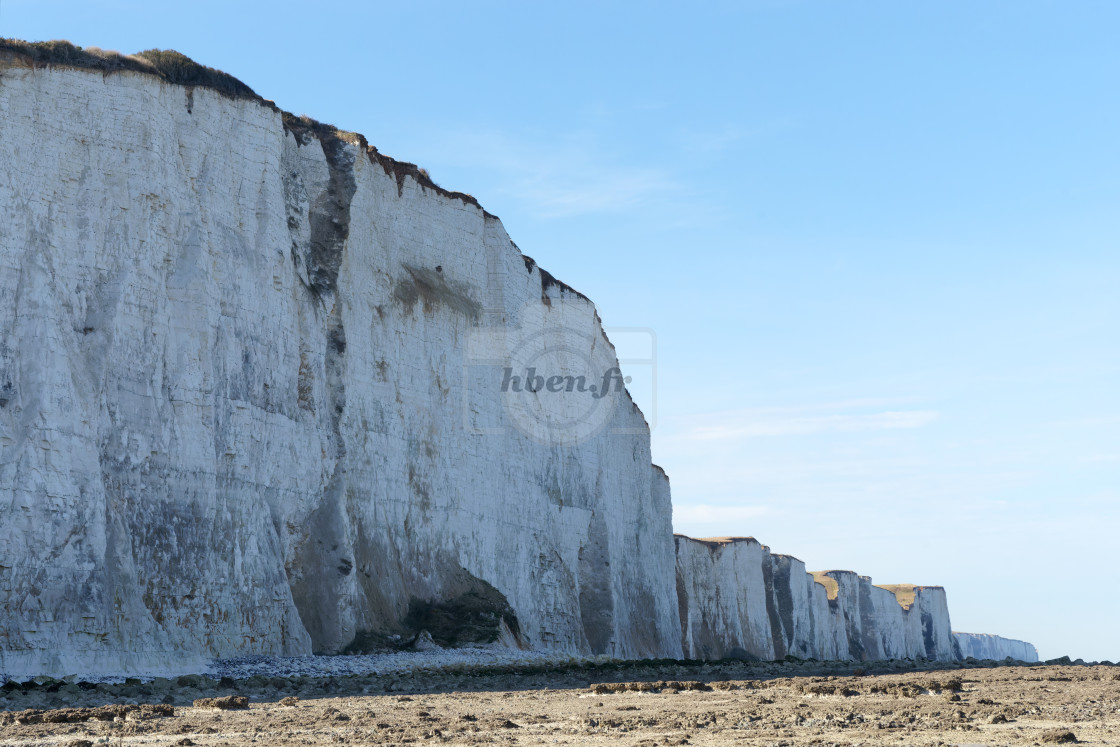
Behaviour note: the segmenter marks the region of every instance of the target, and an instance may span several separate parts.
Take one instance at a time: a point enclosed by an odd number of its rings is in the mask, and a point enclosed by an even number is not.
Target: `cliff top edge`
[[[304,116],[297,116],[277,106],[274,101],[262,97],[246,84],[230,74],[201,64],[174,50],[149,49],[130,55],[95,47],[83,48],[64,40],[33,42],[4,38],[0,40],[0,67],[28,67],[37,68],[58,67],[100,72],[106,76],[129,72],[153,77],[165,83],[193,88],[208,88],[227,98],[252,101],[281,114],[286,129],[294,133],[304,144],[308,135],[320,138],[332,136],[367,149],[371,159],[400,181],[406,176],[411,176],[422,186],[448,197],[483,208],[472,195],[444,189],[437,184],[416,164],[395,159],[380,153],[359,133],[349,132]]]
[[[464,192],[448,190],[434,182],[426,170],[413,163],[399,160],[383,154],[360,133],[344,130],[306,116],[298,116],[281,108],[272,100],[263,98],[245,83],[230,74],[201,64],[174,50],[149,49],[130,55],[94,47],[83,48],[65,40],[34,42],[0,37],[0,69],[17,67],[37,69],[53,67],[98,72],[106,77],[117,74],[133,73],[152,77],[164,83],[190,88],[207,88],[226,98],[254,102],[279,114],[285,129],[303,146],[315,137],[325,146],[341,141],[364,150],[371,163],[378,165],[397,182],[398,192],[403,191],[404,180],[411,176],[421,188],[478,208],[486,218],[498,218],[485,210],[474,196]],[[543,295],[552,286],[588,301],[589,297],[540,268]],[[530,273],[538,265],[533,259],[521,253],[527,269]]]
[[[730,536],[699,538],[692,537],[679,533],[675,533],[674,538],[683,539],[713,547],[740,543],[755,544],[764,547],[756,538],[748,536]]]

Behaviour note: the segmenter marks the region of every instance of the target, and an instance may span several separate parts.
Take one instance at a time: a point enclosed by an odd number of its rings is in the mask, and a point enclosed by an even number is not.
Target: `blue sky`
[[[664,3],[408,3],[195,2],[189,5],[122,1],[2,0],[0,36],[60,39],[127,52],[170,47],[233,74],[284,108],[363,133],[385,153],[424,165],[442,186],[475,194],[527,254],[596,301],[606,325],[651,328],[657,336],[658,376],[654,457],[672,476],[676,530],[696,535],[745,533],[816,568],[850,568],[884,582],[945,584],[956,629],[1030,639],[1048,656],[1120,660],[1120,597],[1113,582],[1120,528],[1120,189],[1119,4],[1112,2],[714,2],[695,7]],[[651,393],[637,374],[638,397],[648,405]]]

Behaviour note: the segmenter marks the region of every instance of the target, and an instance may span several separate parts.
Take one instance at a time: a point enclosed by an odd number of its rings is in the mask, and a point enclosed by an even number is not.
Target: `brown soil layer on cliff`
[[[811,572],[815,580],[815,582],[825,587],[829,601],[838,599],[839,588],[838,583],[835,579],[825,574],[828,572]]]
[[[912,606],[916,597],[916,591],[919,587],[908,584],[896,584],[892,585],[878,585],[878,586],[894,594],[899,603],[904,609],[909,610]]]
[[[1105,666],[1011,666],[922,668],[912,663],[865,664],[808,662],[772,664],[634,664],[512,674],[495,672],[317,679],[254,679],[220,684],[201,678],[116,685],[7,688],[0,693],[0,743],[35,745],[234,745],[435,744],[511,744],[718,745],[736,743],[757,745],[1016,744],[1120,744],[1120,668]],[[248,696],[249,709],[226,709],[204,699],[233,695]],[[88,721],[72,719],[78,708],[89,708]],[[163,704],[164,708],[135,708],[136,704]]]

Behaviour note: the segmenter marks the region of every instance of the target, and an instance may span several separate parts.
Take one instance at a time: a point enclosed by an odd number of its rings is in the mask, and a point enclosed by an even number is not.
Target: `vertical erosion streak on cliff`
[[[761,565],[765,594],[766,612],[770,627],[774,659],[781,659],[785,657],[787,649],[779,608],[775,601],[775,582],[770,553],[766,552],[763,556]]]
[[[597,512],[592,512],[588,533],[587,543],[579,550],[579,594],[580,612],[584,633],[593,655],[607,653],[614,635],[614,614],[609,563],[608,531],[604,518]]]
[[[858,578],[851,571],[828,571],[822,576],[835,584],[835,594],[830,591],[828,600],[831,613],[835,615],[836,624],[840,626],[840,635],[847,638],[849,658],[863,661],[868,658],[869,651],[864,642]]]
[[[874,614],[875,610],[872,595],[870,579],[864,577],[856,576],[856,582],[857,606],[859,622],[859,633],[863,649],[863,658],[868,659],[878,659],[884,655],[880,644],[879,631]]]
[[[690,646],[691,637],[689,627],[689,606],[690,602],[684,574],[679,564],[676,568],[676,586],[678,605],[678,613],[680,621],[682,654],[683,658],[691,658],[692,654]]]
[[[794,619],[794,602],[792,594],[790,564],[788,559],[771,554],[767,565],[770,569],[769,583],[772,591],[768,596],[768,611],[770,615],[774,641],[774,657],[778,659],[792,653],[804,655],[804,651],[794,651],[796,644],[796,635]]]
[[[305,246],[293,238],[293,258],[308,290],[306,304],[325,317],[317,328],[325,329],[325,339],[304,340],[300,347],[323,350],[326,419],[330,425],[329,438],[332,449],[330,474],[318,504],[307,520],[303,544],[296,551],[298,575],[291,581],[293,600],[316,653],[335,652],[353,638],[355,631],[351,615],[354,606],[340,603],[355,593],[350,518],[347,508],[346,445],[341,426],[346,404],[347,339],[337,282],[350,232],[352,201],[356,192],[354,148],[349,148],[335,133],[325,132],[317,134],[330,173],[325,190],[310,203],[308,219],[310,234]],[[291,206],[299,202],[289,197],[289,230],[297,228],[299,218],[291,214]],[[301,381],[305,375],[301,361]],[[298,173],[288,177],[296,181]]]
[[[934,637],[934,623],[932,614],[924,609],[918,609],[918,605],[914,605],[906,613],[911,614],[917,611],[920,615],[923,647],[924,647],[926,658],[933,660],[937,660],[938,655],[936,644]]]
[[[310,210],[309,216],[311,233],[307,256],[304,258],[310,287],[316,294],[333,293],[337,290],[338,278],[350,229],[351,215],[351,204],[357,188],[354,173],[355,149],[349,147],[336,133],[325,131],[317,135],[329,168],[329,181],[326,191],[316,199]]]

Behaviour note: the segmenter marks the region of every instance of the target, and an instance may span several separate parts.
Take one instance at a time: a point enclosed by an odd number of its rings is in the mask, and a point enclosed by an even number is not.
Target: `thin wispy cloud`
[[[805,413],[816,413],[866,409],[898,409],[906,405],[913,405],[918,401],[913,398],[895,397],[864,397],[844,399],[828,402],[814,402],[798,405],[787,405],[767,407],[740,408],[724,410],[713,413],[705,413],[689,416],[695,420],[710,418],[722,418],[757,415],[783,415]]]
[[[690,441],[720,441],[751,438],[810,435],[833,432],[877,431],[920,428],[933,422],[940,417],[938,411],[910,409],[881,409],[890,401],[868,399],[786,408],[769,408],[727,411],[698,417],[695,422],[679,431],[679,439]],[[876,408],[876,412],[844,412],[842,411]]]
[[[811,435],[830,432],[849,432],[919,428],[932,422],[939,417],[936,411],[887,412],[862,415],[837,415],[814,417],[801,417],[750,421],[740,424],[694,429],[688,436],[693,440],[716,440],[798,435]]]

